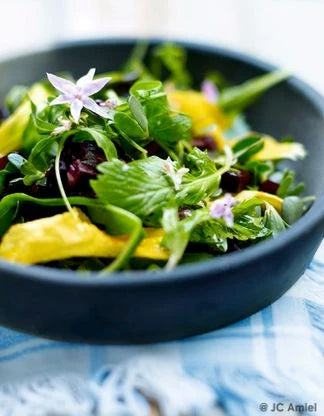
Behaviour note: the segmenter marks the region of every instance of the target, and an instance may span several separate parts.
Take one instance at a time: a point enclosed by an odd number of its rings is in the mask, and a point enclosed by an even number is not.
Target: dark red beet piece
[[[264,192],[266,192],[272,194],[276,194],[279,187],[279,184],[269,179],[270,180],[267,180],[260,185],[260,190]]]
[[[222,176],[220,185],[223,190],[227,192],[236,193],[241,191],[245,189],[250,182],[251,182],[253,177],[251,173],[246,171],[226,171]]]
[[[97,173],[96,167],[98,165],[106,160],[104,153],[94,142],[89,142],[71,142],[66,145],[62,154],[61,161],[67,167],[60,170],[63,178],[66,178],[65,185],[68,191],[75,191],[79,194],[88,194],[89,189],[89,180],[95,177]]]
[[[96,166],[106,160],[104,153],[94,142],[76,142],[68,141],[65,146],[60,159],[60,172],[64,188],[67,195],[84,196],[94,197],[94,193],[89,184],[89,180],[95,177],[97,172]],[[46,174],[46,186],[38,185],[26,186],[21,182],[8,183],[4,194],[9,194],[17,192],[22,192],[37,197],[44,198],[59,197],[60,193],[58,187],[54,167],[51,167]]]
[[[0,160],[0,170],[3,170],[6,166],[8,162],[8,160],[7,156],[3,156],[5,157],[1,157]]]
[[[153,156],[158,154],[162,149],[160,145],[157,142],[153,141],[149,143],[145,148],[147,151],[147,155],[149,156]]]
[[[193,138],[192,143],[193,146],[197,147],[201,150],[204,150],[213,151],[217,150],[217,146],[213,137],[212,136],[204,135],[206,136],[201,136]]]

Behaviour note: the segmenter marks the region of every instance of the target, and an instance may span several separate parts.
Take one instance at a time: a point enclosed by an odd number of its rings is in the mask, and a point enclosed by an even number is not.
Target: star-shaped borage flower
[[[107,118],[108,116],[107,112],[95,102],[96,101],[89,97],[98,92],[112,79],[108,77],[99,78],[94,80],[95,68],[91,68],[87,74],[82,77],[75,83],[69,80],[57,76],[53,74],[47,73],[47,76],[50,82],[61,94],[50,103],[50,105],[69,104],[71,113],[75,123],[79,123],[82,108],[85,108],[97,114],[102,117]]]

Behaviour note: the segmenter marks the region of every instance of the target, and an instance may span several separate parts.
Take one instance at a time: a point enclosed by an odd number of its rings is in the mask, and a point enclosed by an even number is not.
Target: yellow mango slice
[[[27,126],[31,112],[31,108],[30,101],[26,98],[12,114],[0,125],[0,157],[4,156],[13,151],[18,150],[21,144],[23,133]],[[36,84],[29,90],[28,94],[31,100],[37,105],[41,104],[42,102],[46,101],[48,94],[47,90],[40,84]]]
[[[216,145],[219,150],[223,149],[225,142],[222,136],[222,132],[229,127],[229,121],[218,107],[214,104],[209,102],[202,93],[191,90],[184,91],[176,90],[168,92],[168,98],[172,108],[188,115],[192,118],[193,126],[193,134],[196,136],[208,134],[214,138]]]
[[[74,257],[107,257],[111,258],[115,257],[124,249],[129,236],[111,236],[102,231],[89,221],[87,217],[79,209],[74,209],[76,216],[69,212],[20,224],[13,225],[4,236],[0,248],[0,257],[11,262],[16,262],[24,264],[33,264],[46,262]],[[145,230],[147,235],[138,247],[134,255],[138,257],[160,260],[166,260],[168,257],[168,252],[159,245],[163,237],[163,230],[149,228]]]
[[[263,136],[264,143],[264,147],[250,159],[252,160],[269,160],[288,159],[295,160],[302,159],[306,156],[306,152],[304,146],[300,143],[280,142],[270,136]]]
[[[258,191],[249,190],[245,190],[240,192],[234,197],[239,201],[241,201],[254,198],[258,198],[269,203],[270,204],[280,213],[281,213],[283,200],[279,197],[275,195],[269,193]]]

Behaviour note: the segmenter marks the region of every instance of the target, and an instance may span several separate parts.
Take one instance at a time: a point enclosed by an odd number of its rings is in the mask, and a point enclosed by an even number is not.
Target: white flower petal
[[[88,96],[90,96],[100,91],[111,79],[110,77],[105,77],[87,83],[82,86],[82,94]]]
[[[53,74],[47,73],[47,75],[48,79],[53,86],[59,91],[69,95],[73,94],[76,92],[76,88],[74,84],[70,81],[63,78],[57,76]]]
[[[52,101],[51,102],[50,104],[51,106],[56,105],[70,103],[72,102],[72,100],[70,96],[64,94],[59,96]]]
[[[77,99],[75,99],[71,104],[70,110],[71,108],[71,114],[75,122],[78,123],[80,118],[81,111],[83,107],[83,103],[81,100]]]
[[[81,87],[87,84],[92,81],[96,70],[95,68],[91,68],[86,75],[85,75],[78,79],[76,85]]]
[[[101,116],[101,117],[108,118],[108,113],[101,108],[94,100],[88,97],[83,99],[83,103],[84,107],[93,112]]]

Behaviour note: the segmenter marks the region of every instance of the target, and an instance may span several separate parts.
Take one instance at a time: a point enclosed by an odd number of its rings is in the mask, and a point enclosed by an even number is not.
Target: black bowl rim
[[[0,260],[0,273],[6,271],[26,279],[44,281],[54,285],[83,286],[103,285],[108,286],[145,286],[153,284],[168,284],[172,281],[198,279],[205,274],[209,274],[214,271],[226,273],[244,266],[249,263],[253,263],[254,259],[263,255],[268,255],[282,249],[292,241],[302,237],[304,233],[321,223],[324,218],[324,191],[308,211],[298,222],[275,238],[262,242],[238,252],[234,252],[195,264],[181,265],[169,272],[163,270],[154,272],[140,271],[123,271],[104,275],[94,272],[85,273],[51,268],[44,266],[25,266]],[[0,63],[13,62],[17,59],[53,51],[68,49],[72,47],[118,44],[127,44],[142,40],[147,40],[151,43],[160,43],[166,41],[171,41],[186,47],[198,48],[203,52],[215,53],[224,57],[241,61],[255,67],[263,72],[267,72],[277,67],[264,61],[246,54],[226,48],[198,42],[186,42],[182,40],[154,38],[145,39],[137,38],[111,38],[83,40],[59,43],[49,48],[26,54],[10,57],[0,62]],[[307,99],[324,115],[324,97],[316,91],[309,85],[297,77],[292,77],[286,81],[289,86]]]

